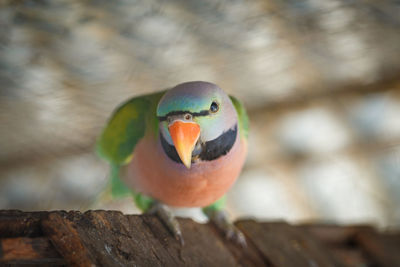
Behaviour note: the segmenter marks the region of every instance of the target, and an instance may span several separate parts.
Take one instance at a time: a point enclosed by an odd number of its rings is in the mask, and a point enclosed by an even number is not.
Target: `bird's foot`
[[[230,222],[226,213],[222,210],[205,210],[205,213],[209,219],[225,236],[228,240],[231,240],[242,247],[245,248],[247,247],[247,244],[245,236],[234,224]]]
[[[146,211],[146,214],[156,215],[162,222],[167,228],[172,235],[173,235],[175,239],[179,241],[182,246],[184,245],[184,241],[180,227],[179,223],[175,217],[174,216],[171,210],[165,205],[161,203],[156,201],[152,205],[148,211]]]

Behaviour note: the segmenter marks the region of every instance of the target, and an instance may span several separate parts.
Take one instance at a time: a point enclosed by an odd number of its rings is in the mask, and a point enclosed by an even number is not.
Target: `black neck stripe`
[[[225,132],[215,139],[206,142],[201,145],[202,147],[201,153],[199,155],[199,159],[206,161],[211,161],[216,159],[222,156],[227,154],[232,148],[235,142],[237,135],[237,124],[234,127]],[[178,163],[182,163],[182,162],[174,146],[169,144],[160,132],[160,139],[162,147],[167,156],[174,161]]]
[[[167,117],[170,116],[177,115],[190,114],[194,117],[201,116],[205,116],[209,115],[209,110],[203,110],[199,112],[181,111],[174,111],[170,112],[167,114],[163,116],[158,116],[159,121],[163,121],[167,120]]]

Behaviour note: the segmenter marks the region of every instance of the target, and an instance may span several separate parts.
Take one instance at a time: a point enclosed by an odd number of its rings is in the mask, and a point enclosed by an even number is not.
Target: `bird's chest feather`
[[[203,207],[211,204],[225,194],[233,184],[239,175],[244,162],[247,150],[247,146],[246,141],[240,139],[238,134],[236,141],[230,151],[225,155],[213,160],[196,162],[188,170],[184,165],[173,160],[165,154],[160,141],[150,137],[143,138],[137,145],[134,152],[134,156],[131,162],[127,167],[124,177],[125,182],[137,191],[147,194],[171,206],[188,207]]]

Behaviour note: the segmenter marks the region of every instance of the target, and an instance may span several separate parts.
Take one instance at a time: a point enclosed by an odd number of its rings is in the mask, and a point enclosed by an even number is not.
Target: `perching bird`
[[[132,98],[116,109],[98,140],[97,149],[99,154],[112,164],[112,191],[116,195],[131,191],[137,205],[143,212],[155,212],[177,239],[183,240],[179,225],[166,205],[178,207],[202,207],[205,214],[230,238],[236,239],[239,243],[245,243],[244,236],[227,219],[223,210],[225,194],[233,184],[239,175],[245,159],[247,150],[248,118],[245,109],[236,98],[227,96],[217,85],[208,82],[197,81],[179,84],[170,90]]]

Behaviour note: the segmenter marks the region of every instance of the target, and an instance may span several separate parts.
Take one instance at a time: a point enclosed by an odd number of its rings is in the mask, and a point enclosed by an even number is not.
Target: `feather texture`
[[[156,108],[159,100],[165,92],[165,91],[155,93],[132,98],[118,107],[111,117],[97,142],[97,151],[100,156],[112,163],[122,165],[128,163],[132,157],[132,154],[136,145],[144,136],[146,132],[152,132],[156,138],[158,130],[158,123],[156,115]]]
[[[236,110],[238,117],[239,126],[240,132],[241,137],[246,139],[248,138],[249,124],[249,119],[246,111],[245,108],[239,100],[233,96],[229,96]]]

